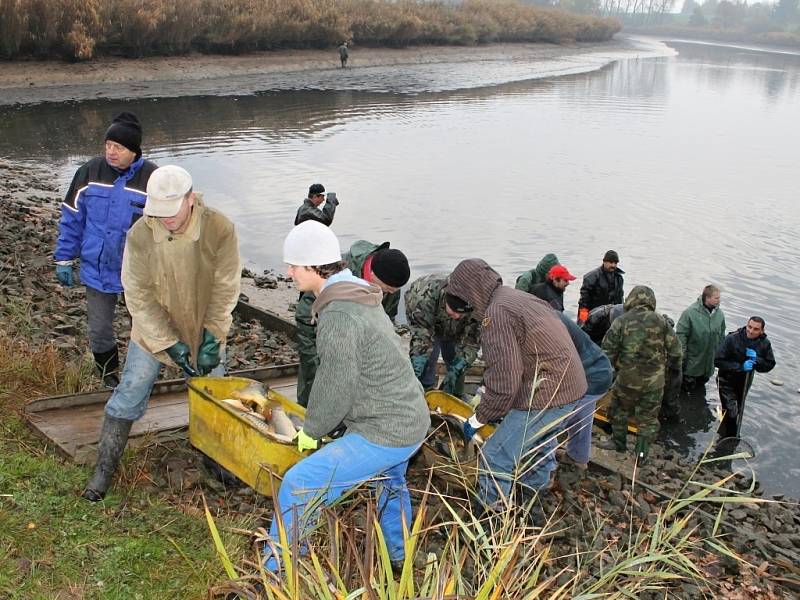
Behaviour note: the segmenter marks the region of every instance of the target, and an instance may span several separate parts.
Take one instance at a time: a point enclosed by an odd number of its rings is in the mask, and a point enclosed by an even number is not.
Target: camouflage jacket
[[[524,291],[531,294],[533,286],[546,281],[546,277],[551,268],[559,263],[557,256],[552,253],[548,253],[541,259],[535,268],[525,272],[518,277],[515,284],[515,288]]]
[[[338,200],[334,198],[326,201],[322,209],[318,208],[309,198],[305,198],[300,208],[298,209],[294,223],[295,226],[307,220],[314,220],[328,226],[332,225],[337,205],[338,207]]]
[[[653,291],[645,286],[636,286],[625,299],[625,313],[615,320],[604,338],[602,346],[616,372],[616,385],[643,392],[664,390],[666,369],[678,369],[682,361],[682,350],[677,336],[665,318],[655,312],[656,300]]]
[[[408,324],[411,333],[410,356],[429,356],[433,347],[435,337],[454,341],[456,345],[456,358],[463,358],[469,366],[473,363],[478,354],[480,324],[468,315],[458,319],[450,318],[445,310],[444,289],[447,283],[447,274],[440,273],[424,276],[413,282],[405,294],[405,307]]]

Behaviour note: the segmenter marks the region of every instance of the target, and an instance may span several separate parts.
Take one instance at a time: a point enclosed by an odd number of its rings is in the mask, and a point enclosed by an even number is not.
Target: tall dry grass
[[[459,4],[405,0],[185,0],[176,3],[166,0],[0,0],[0,56],[7,58],[27,56],[84,60],[103,55],[137,56],[182,54],[191,51],[231,53],[282,48],[327,48],[347,40],[359,45],[400,47],[418,44],[469,45],[496,42],[596,42],[610,39],[621,27],[616,19],[573,14],[557,10],[521,4],[513,0],[467,0]]]

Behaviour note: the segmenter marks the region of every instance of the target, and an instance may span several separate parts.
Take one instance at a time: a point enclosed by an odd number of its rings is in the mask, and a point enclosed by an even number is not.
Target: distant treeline
[[[559,10],[524,5],[512,0],[466,0],[460,3],[441,1],[406,0],[0,0],[0,54],[7,59],[26,56],[83,60],[105,55],[125,56],[170,55],[197,51],[211,53],[230,53],[287,48],[327,48],[345,41],[366,46],[404,46],[421,44],[466,45],[499,42],[594,42],[609,40],[621,27],[617,19],[573,14]]]

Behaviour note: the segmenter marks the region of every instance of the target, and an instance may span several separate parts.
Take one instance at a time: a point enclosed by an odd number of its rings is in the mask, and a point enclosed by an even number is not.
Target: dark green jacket
[[[362,278],[364,264],[369,256],[378,250],[391,247],[388,241],[379,245],[363,240],[359,240],[354,242],[349,251],[343,255],[343,259],[347,264],[347,266],[356,277]],[[382,304],[386,313],[390,318],[394,322],[398,312],[399,303],[401,294],[399,290],[391,294],[384,294]]]
[[[317,330],[316,323],[312,322],[311,307],[316,298],[313,293],[306,292],[301,295],[296,306],[295,315],[297,330],[296,340],[301,366],[302,377],[298,378],[298,387],[302,389],[302,400],[306,402],[315,374],[316,367],[319,363],[316,347],[316,338]],[[361,277],[364,263],[370,254],[381,248],[389,248],[389,243],[385,242],[379,246],[363,240],[358,240],[352,245],[349,251],[342,257],[355,277]],[[384,295],[382,301],[383,309],[393,322],[397,314],[400,295],[399,289],[396,293]]]
[[[445,289],[449,276],[440,273],[423,276],[412,283],[405,295],[405,311],[411,335],[410,356],[430,356],[436,338],[454,341],[456,346],[456,358],[462,358],[470,366],[476,359],[479,348],[479,337],[480,323],[468,315],[458,319],[450,318],[445,309]]]
[[[335,197],[326,201],[322,209],[317,207],[310,198],[305,198],[300,208],[298,209],[294,223],[295,226],[307,220],[314,220],[328,226],[332,225],[338,201]]]
[[[517,278],[515,288],[524,291],[531,294],[533,286],[546,281],[546,277],[551,268],[559,263],[558,257],[552,253],[548,253],[541,259],[535,268],[524,273]]]
[[[720,308],[716,308],[710,312],[705,308],[701,297],[683,312],[677,324],[677,335],[683,351],[684,362],[683,371],[683,376],[710,378],[714,372],[714,359],[717,349],[725,338],[726,325],[724,314]]]

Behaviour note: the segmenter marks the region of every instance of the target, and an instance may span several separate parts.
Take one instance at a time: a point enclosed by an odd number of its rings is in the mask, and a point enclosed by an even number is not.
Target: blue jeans
[[[153,355],[131,340],[128,346],[127,356],[119,384],[114,390],[105,407],[106,414],[116,418],[134,421],[139,419],[144,415],[151,392],[163,365]],[[224,358],[224,352],[219,365],[211,371],[210,376],[221,377],[225,375]]]
[[[587,463],[590,457],[593,417],[597,401],[605,394],[587,395],[578,400],[577,411],[565,420],[565,427],[568,434],[568,440],[566,446],[566,453],[577,463]]]
[[[549,483],[550,473],[555,469],[555,436],[564,428],[565,420],[558,421],[577,408],[579,400],[569,404],[542,410],[523,411],[511,409],[483,447],[481,455],[483,464],[478,477],[479,491],[482,501],[488,506],[494,505],[502,497],[509,498],[513,484],[517,482],[533,490],[540,490]]]
[[[436,367],[440,353],[442,356],[446,366],[449,367],[455,357],[456,349],[454,340],[450,340],[441,338],[434,338],[434,344],[422,375],[421,382],[425,390],[427,390],[433,387],[436,381]]]
[[[350,433],[322,447],[287,471],[281,484],[278,497],[283,523],[289,543],[299,535],[302,548],[304,544],[302,538],[315,526],[317,515],[317,501],[329,506],[349,489],[376,476],[383,477],[377,484],[379,488],[378,508],[381,526],[391,560],[403,560],[405,552],[403,533],[403,521],[411,529],[411,504],[405,476],[409,460],[422,444],[399,448],[386,447],[374,444],[358,434]],[[265,563],[267,570],[278,571],[279,562],[268,543],[264,550],[268,557]],[[271,524],[269,535],[276,545],[280,542],[277,513]],[[299,523],[293,522],[296,516]]]

